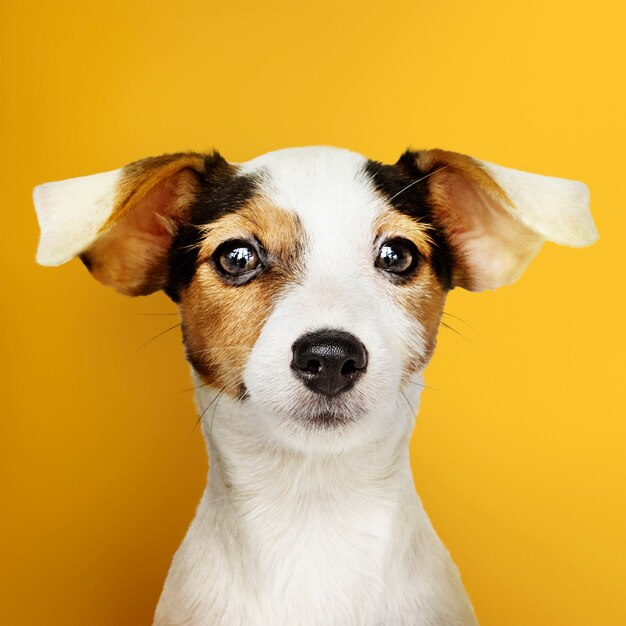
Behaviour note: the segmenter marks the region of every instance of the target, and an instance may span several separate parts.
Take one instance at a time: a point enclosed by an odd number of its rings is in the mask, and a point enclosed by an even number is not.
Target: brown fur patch
[[[417,334],[407,342],[409,350],[404,365],[405,372],[410,375],[425,367],[430,359],[435,348],[438,330],[442,316],[447,292],[442,288],[432,268],[428,262],[424,261],[416,277],[409,283],[395,288],[392,296],[405,311],[410,318],[416,320],[420,325],[421,332]]]
[[[404,370],[408,376],[423,368],[429,360],[435,347],[438,328],[442,316],[446,293],[442,287],[430,262],[432,251],[432,242],[429,233],[433,227],[396,211],[389,210],[379,215],[375,222],[376,233],[381,241],[398,237],[410,240],[416,245],[422,257],[417,273],[409,282],[392,288],[391,295],[406,312],[409,318],[419,321],[423,333],[413,338],[414,346],[409,345],[409,352],[404,364]],[[418,345],[422,345],[420,351],[414,348]]]
[[[415,220],[397,211],[385,211],[377,216],[374,222],[374,229],[376,233],[382,236],[381,239],[387,240],[395,238],[402,238],[407,239],[413,242],[422,256],[427,259],[430,259],[432,250],[432,240],[429,233],[432,229],[432,226]]]
[[[198,186],[197,173],[204,168],[204,156],[192,153],[166,155],[146,159],[130,164],[123,169],[112,213],[101,229],[97,241],[80,257],[97,280],[127,295],[146,295],[163,287],[167,279],[167,253],[176,229],[176,224],[185,218],[187,211],[195,196]]]
[[[412,351],[405,364],[405,372],[410,375],[424,368],[430,360],[436,346],[438,331],[441,321],[445,304],[446,294],[441,288],[434,274],[430,273],[417,288],[409,286],[400,297],[401,304],[407,312],[420,322],[422,329],[421,341],[423,346],[422,351]]]
[[[235,213],[226,215],[204,227],[205,233],[198,259],[199,265],[191,284],[182,292],[180,305],[187,355],[190,362],[199,373],[204,383],[235,397],[241,395],[243,388],[243,373],[248,357],[279,294],[289,283],[299,280],[303,233],[297,218],[256,198]],[[210,257],[221,243],[229,240],[257,238],[267,256],[267,266],[264,272],[247,284],[235,286],[225,284],[214,267]]]

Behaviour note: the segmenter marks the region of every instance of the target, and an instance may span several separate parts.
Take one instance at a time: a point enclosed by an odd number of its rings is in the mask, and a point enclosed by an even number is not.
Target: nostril
[[[350,378],[354,377],[358,373],[359,367],[358,369],[354,360],[347,360],[342,366],[340,371],[343,376]]]
[[[322,367],[320,361],[315,359],[310,359],[307,364],[306,371],[316,374],[319,373]]]

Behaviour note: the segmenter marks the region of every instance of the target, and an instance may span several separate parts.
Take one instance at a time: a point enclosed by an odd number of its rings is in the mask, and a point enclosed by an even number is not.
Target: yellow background
[[[171,558],[192,517],[205,480],[206,459],[194,411],[178,328],[140,346],[175,323],[174,306],[162,295],[135,300],[122,297],[92,281],[78,260],[56,270],[34,266],[38,231],[30,197],[34,184],[112,169],[144,156],[179,150],[219,148],[228,160],[241,161],[274,148],[311,144],[335,144],[393,162],[407,146],[447,148],[520,169],[587,181],[602,240],[594,247],[577,251],[548,245],[517,285],[486,294],[451,293],[447,307],[454,330],[442,328],[412,446],[414,476],[432,521],[455,558],[483,626],[623,626],[626,622],[624,485],[625,481],[624,194],[626,4],[622,0],[497,2],[493,0],[316,2],[1,1],[0,5],[2,66],[1,121],[2,393],[2,598],[0,623],[10,626],[130,626],[148,624]]]

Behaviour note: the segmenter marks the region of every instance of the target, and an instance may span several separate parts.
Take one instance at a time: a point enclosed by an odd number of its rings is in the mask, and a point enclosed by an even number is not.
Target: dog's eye
[[[410,272],[417,266],[419,255],[416,247],[412,242],[402,239],[395,239],[383,243],[379,250],[375,265],[384,271],[396,274],[405,274]]]
[[[216,267],[220,273],[239,282],[244,282],[248,279],[257,274],[262,267],[261,261],[258,253],[254,246],[247,242],[241,241],[229,241],[220,245],[213,256]]]

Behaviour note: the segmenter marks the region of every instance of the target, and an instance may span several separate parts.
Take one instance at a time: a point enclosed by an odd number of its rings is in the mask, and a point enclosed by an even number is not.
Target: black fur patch
[[[229,213],[236,211],[242,207],[256,194],[258,186],[258,177],[253,175],[239,175],[235,166],[229,164],[219,153],[215,152],[205,156],[203,171],[197,173],[199,188],[195,199],[190,209],[190,218],[178,228],[170,247],[168,263],[169,267],[169,279],[163,291],[175,302],[180,300],[180,291],[190,284],[196,271],[199,246],[202,236],[201,227]]]
[[[406,151],[394,165],[388,165],[375,161],[368,161],[365,170],[376,188],[380,192],[386,197],[394,209],[425,224],[431,225],[433,229],[429,234],[434,244],[431,262],[435,273],[444,289],[450,290],[452,286],[452,279],[454,263],[453,251],[441,226],[437,223],[433,214],[429,196],[428,179],[416,183],[421,178],[427,176],[428,172],[421,172],[416,164],[418,152]]]

